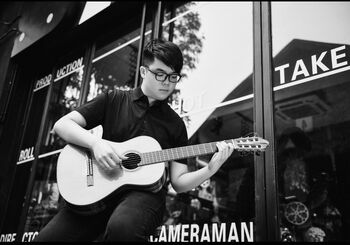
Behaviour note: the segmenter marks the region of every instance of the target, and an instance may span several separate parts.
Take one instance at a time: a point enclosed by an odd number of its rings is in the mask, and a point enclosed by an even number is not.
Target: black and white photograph
[[[344,1],[126,1],[0,1],[0,242],[212,242],[350,242],[350,197],[347,190],[350,186],[350,165],[348,161],[350,148],[350,2]]]

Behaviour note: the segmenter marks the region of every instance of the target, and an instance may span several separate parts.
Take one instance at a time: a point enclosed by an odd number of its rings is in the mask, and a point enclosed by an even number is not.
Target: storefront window
[[[29,207],[27,215],[24,231],[26,235],[32,234],[31,238],[23,236],[24,241],[29,241],[35,237],[40,231],[53,217],[59,210],[63,203],[63,200],[59,193],[56,176],[56,166],[58,157],[58,153],[57,153],[48,157],[40,158],[38,161],[38,166],[36,170],[36,176],[31,197],[29,201]]]
[[[20,216],[25,199],[25,196],[32,167],[34,160],[34,152],[40,128],[46,97],[47,99],[48,87],[53,81],[51,73],[47,73],[38,76],[33,82],[34,86],[30,107],[28,110],[28,116],[27,123],[23,137],[23,140],[20,148],[20,152],[16,164],[16,170],[14,178],[10,197],[6,215],[4,222],[4,228],[2,231],[2,236],[0,241],[4,242],[9,240],[22,239],[20,238],[16,238],[17,227],[18,228],[20,220]],[[12,235],[11,239],[7,238]]]
[[[61,117],[67,114],[77,107],[80,96],[81,86],[84,69],[82,56],[75,56],[75,58],[67,57],[57,65],[56,73],[53,80],[51,95],[49,101],[49,106],[46,119],[44,124],[43,135],[40,151],[36,165],[35,174],[32,192],[29,198],[29,207],[25,224],[23,237],[24,241],[31,241],[38,233],[51,219],[58,211],[60,206],[56,175],[56,166],[59,153],[67,143],[53,132],[53,127],[56,121]],[[26,237],[31,233],[31,237]]]
[[[65,145],[64,140],[60,138],[54,133],[53,128],[56,121],[63,116],[67,114],[73,110],[78,106],[78,101],[80,97],[82,83],[83,71],[84,73],[83,57],[81,56],[76,58],[70,59],[59,64],[57,69],[53,83],[53,87],[50,99],[48,111],[48,115],[44,127],[44,137],[41,146],[40,150],[40,154],[46,154],[58,150],[62,149]]]
[[[95,57],[92,62],[92,70],[89,85],[89,91],[87,101],[91,100],[99,94],[106,91],[114,88],[128,90],[134,88],[137,62],[137,57],[139,49],[140,29],[138,29],[106,45],[102,43],[98,43],[96,50]],[[146,24],[145,36],[146,38],[151,36],[151,23]]]
[[[350,32],[348,27],[350,4],[345,2],[292,3],[284,2],[272,2],[272,24],[274,75],[274,88],[276,135],[276,155],[278,178],[281,241],[340,241],[349,240],[348,235],[350,231],[350,200],[348,196],[349,179],[347,175],[350,171],[347,155],[350,149],[350,113],[349,107],[350,81],[349,65],[350,61]]]
[[[253,133],[254,123],[253,119],[252,86],[253,55],[252,22],[252,3],[246,2],[237,3],[233,2],[190,2],[177,8],[173,14],[166,14],[163,26],[163,35],[164,39],[170,39],[180,47],[184,56],[183,78],[170,98],[168,102],[186,123],[190,145],[234,139]],[[170,184],[167,199],[167,212],[164,218],[164,224],[158,228],[157,237],[158,241],[254,241],[254,220],[255,216],[254,205],[254,167],[252,154],[246,156],[235,151],[216,174],[196,188],[186,193],[176,193]],[[188,166],[190,170],[196,170],[207,165],[213,155],[213,153],[188,159]],[[224,232],[220,236],[217,232]]]

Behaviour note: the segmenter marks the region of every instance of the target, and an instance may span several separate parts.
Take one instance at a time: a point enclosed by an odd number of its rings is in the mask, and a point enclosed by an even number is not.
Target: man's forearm
[[[57,121],[54,127],[54,131],[63,139],[69,143],[75,144],[84,147],[91,149],[92,145],[96,141],[97,137],[89,132],[89,131],[85,129],[75,122],[71,120],[60,120],[58,121]]]
[[[215,172],[216,171],[211,171],[208,166],[206,166],[196,171],[190,172],[185,173],[179,176],[176,182],[177,183],[174,187],[174,189],[178,192],[185,192],[191,190],[196,187],[203,183],[203,182],[211,177]]]

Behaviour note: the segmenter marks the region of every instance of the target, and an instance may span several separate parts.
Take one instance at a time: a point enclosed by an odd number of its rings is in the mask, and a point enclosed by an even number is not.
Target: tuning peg
[[[254,132],[250,132],[246,134],[243,136],[245,138],[253,136]]]

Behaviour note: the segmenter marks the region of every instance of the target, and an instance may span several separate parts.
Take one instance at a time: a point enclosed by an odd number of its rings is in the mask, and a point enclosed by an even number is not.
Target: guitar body
[[[166,179],[165,168],[165,162],[161,162],[142,166],[138,166],[134,164],[145,162],[142,155],[148,152],[162,150],[160,145],[154,138],[147,136],[140,136],[124,142],[118,143],[109,141],[109,143],[123,155],[129,156],[129,160],[123,160],[121,169],[106,170],[98,167],[94,158],[87,149],[69,144],[65,146],[59,156],[57,164],[57,180],[59,191],[62,196],[70,207],[76,212],[87,215],[100,212],[108,206],[119,193],[127,189],[140,189],[153,192],[159,191],[162,187]]]

